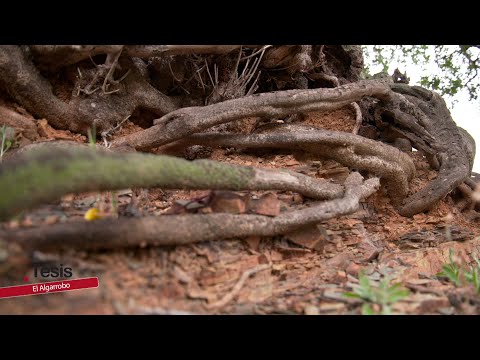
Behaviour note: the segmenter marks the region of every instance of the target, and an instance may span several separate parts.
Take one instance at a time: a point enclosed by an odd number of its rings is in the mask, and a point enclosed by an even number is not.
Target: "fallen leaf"
[[[293,159],[288,159],[290,160],[285,161],[285,165],[290,166],[298,165],[300,164],[297,160]]]
[[[311,305],[307,305],[304,309],[304,314],[307,315],[319,315],[319,309],[315,306]]]
[[[244,239],[244,240],[252,250],[257,251],[258,251],[259,246],[261,239],[261,237],[259,236],[250,236]]]
[[[362,267],[354,262],[351,262],[346,269],[346,273],[353,276],[358,276],[359,273],[362,268]]]
[[[59,220],[59,216],[57,215],[49,215],[51,216],[47,216],[45,220],[45,224],[50,225],[51,225],[58,222]]]
[[[223,191],[215,191],[212,196],[209,205],[213,212],[227,213],[236,214],[241,214],[246,212],[246,201],[245,196],[240,195],[233,192]]]
[[[328,236],[324,228],[318,225],[310,225],[302,228],[298,230],[284,235],[285,238],[294,243],[301,246],[306,248],[311,249],[318,251],[322,251],[324,247],[328,240]]]
[[[340,312],[345,310],[345,305],[342,303],[337,303],[339,302],[335,303],[321,303],[318,307],[319,314],[320,313],[340,313]]]
[[[212,292],[207,291],[199,289],[200,288],[189,288],[187,291],[187,296],[192,299],[204,299],[208,301],[208,302],[212,302],[216,300],[217,299],[216,295]]]
[[[253,199],[249,199],[248,204],[248,208],[249,212],[252,212],[260,215],[273,216],[277,216],[280,212],[280,202],[275,194],[271,193],[267,193],[259,198],[258,200]]]

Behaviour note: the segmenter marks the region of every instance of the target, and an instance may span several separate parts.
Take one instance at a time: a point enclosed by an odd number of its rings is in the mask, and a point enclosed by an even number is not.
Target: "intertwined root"
[[[164,145],[188,146],[193,144],[242,148],[277,148],[307,151],[318,156],[331,158],[353,169],[369,172],[373,178],[362,183],[354,171],[344,186],[330,184],[296,173],[227,165],[210,161],[187,161],[170,157],[138,154],[117,154],[99,151],[48,149],[5,162],[0,169],[0,217],[7,218],[20,211],[55,199],[68,192],[159,186],[166,188],[252,190],[276,189],[296,191],[308,197],[329,200],[313,207],[319,211],[317,218],[301,209],[288,214],[294,220],[300,212],[305,219],[295,223],[283,222],[284,214],[273,219],[250,215],[241,216],[220,214],[169,217],[179,223],[193,223],[184,236],[186,242],[212,238],[214,230],[222,237],[246,234],[275,234],[293,226],[354,211],[359,199],[371,194],[379,179],[389,188],[388,194],[401,215],[410,216],[429,209],[458,186],[463,194],[471,193],[462,183],[469,180],[476,145],[469,134],[456,126],[442,98],[430,90],[384,80],[357,80],[361,63],[357,47],[292,46],[276,47],[266,46],[250,47],[251,55],[244,55],[242,46],[70,46],[0,46],[0,88],[36,117],[47,119],[52,126],[85,134],[93,125],[105,139],[138,110],[145,110],[159,117],[143,130],[114,140],[111,147],[113,152],[126,146],[145,151]],[[268,133],[248,134],[202,132],[237,120],[253,117],[271,119],[308,112],[340,109],[345,106],[354,106],[356,115],[354,134],[307,128],[296,125],[279,126]],[[373,121],[378,129],[409,140],[413,147],[424,153],[432,166],[438,169],[438,176],[416,193],[410,194],[409,182],[415,175],[415,168],[410,156],[386,144],[356,135],[363,118],[358,102],[369,99]],[[60,70],[102,54],[107,55],[103,64],[87,71],[91,79],[82,87],[80,67],[76,85],[79,92],[67,100],[59,98],[49,82],[39,70]],[[154,85],[149,73],[147,60],[159,58],[165,60],[176,86],[191,97],[167,96]],[[302,89],[266,92],[251,95],[261,81],[260,71],[281,70],[275,63],[283,62],[289,79]],[[63,230],[73,236],[85,225],[54,225],[36,235],[26,230],[17,234],[28,244],[46,244]],[[172,56],[183,56],[186,63],[203,60],[214,90],[207,94],[198,68],[190,78],[182,71],[172,70]],[[165,219],[118,220],[115,224],[120,228],[134,225],[140,228],[148,225],[170,234]],[[336,56],[350,56],[351,66],[335,72],[325,61]],[[96,223],[88,225],[89,236],[112,236],[116,231]],[[148,238],[151,243],[180,243],[172,236]],[[322,81],[336,87],[307,89],[309,81]],[[219,56],[227,68],[220,70],[215,63],[209,67],[208,58]],[[354,196],[348,181],[353,181],[359,189],[371,189]],[[140,238],[130,234],[128,239],[118,236],[129,244],[137,244]],[[216,224],[229,220],[230,230],[220,229]],[[127,75],[115,80],[114,73],[120,67]],[[162,78],[158,81],[168,88],[169,82]],[[206,106],[190,106],[199,103],[210,103]],[[234,70],[228,68],[233,58]],[[346,200],[350,205],[341,210]],[[209,229],[197,232],[203,226]]]
[[[102,220],[86,223],[57,224],[30,230],[22,230],[0,233],[0,237],[14,239],[23,247],[29,249],[57,250],[63,248],[92,249],[104,249],[133,246],[186,244],[209,240],[216,240],[253,235],[268,236],[287,233],[304,226],[358,211],[360,200],[372,195],[379,187],[379,178],[372,178],[365,181],[359,173],[353,172],[345,182],[345,188],[319,181],[315,184],[312,180],[307,180],[308,193],[313,194],[311,185],[317,185],[320,190],[317,197],[334,199],[315,204],[305,209],[286,212],[274,217],[257,215],[209,214],[202,215],[166,216],[113,220]],[[235,190],[244,189],[288,188],[290,183],[292,189],[301,190],[303,185],[299,174],[280,174],[260,169],[236,167],[208,162],[177,162],[178,160],[156,157],[157,159],[145,159],[156,163],[146,165],[149,171],[158,166],[162,167],[174,160],[177,173],[177,183],[193,188],[202,188],[206,185],[215,188],[225,185],[230,189],[235,177]],[[67,172],[76,179],[81,176],[80,167],[78,171],[74,171],[57,168],[53,171],[65,172],[61,178],[67,180]],[[76,163],[78,167],[84,159],[77,154],[70,158],[70,162]],[[164,172],[163,185],[171,184],[171,173]],[[114,161],[116,157],[100,155],[104,161]],[[99,154],[84,153],[87,158]],[[81,180],[76,180],[75,184],[82,184]],[[136,162],[128,162],[127,167],[132,165]],[[223,180],[226,174],[232,176]],[[223,176],[215,180],[216,175]],[[67,191],[75,190],[70,187]]]

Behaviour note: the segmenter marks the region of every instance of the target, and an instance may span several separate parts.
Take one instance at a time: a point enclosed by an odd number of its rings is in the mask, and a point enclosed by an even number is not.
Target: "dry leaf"
[[[271,193],[267,193],[259,198],[258,200],[254,199],[249,199],[248,204],[248,208],[249,212],[252,212],[260,215],[273,216],[277,216],[280,212],[280,202],[275,194]]]

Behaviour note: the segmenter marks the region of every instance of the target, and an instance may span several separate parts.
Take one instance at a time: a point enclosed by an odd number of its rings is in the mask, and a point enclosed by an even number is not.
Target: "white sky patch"
[[[478,102],[473,100],[469,100],[469,96],[467,90],[461,90],[454,98],[459,101],[453,105],[451,99],[444,97],[453,119],[457,125],[463,128],[469,132],[475,140],[477,149],[473,171],[480,174],[480,108]],[[395,61],[391,61],[388,71],[389,74],[393,74],[393,72],[397,66],[402,73],[406,71],[407,75],[410,79],[410,85],[420,85],[420,79],[422,75],[426,75],[438,73],[439,69],[433,59],[429,63],[424,66],[416,65],[412,62],[407,61],[405,65],[401,65]],[[382,71],[382,65],[374,66],[368,62],[368,56],[365,59],[369,66],[371,75]],[[435,58],[431,55],[431,59]]]

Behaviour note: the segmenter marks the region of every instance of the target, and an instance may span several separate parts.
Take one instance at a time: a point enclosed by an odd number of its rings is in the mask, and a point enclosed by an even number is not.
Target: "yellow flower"
[[[90,209],[86,211],[84,216],[85,220],[90,221],[100,219],[102,218],[102,214],[100,212],[97,208],[90,208]]]

